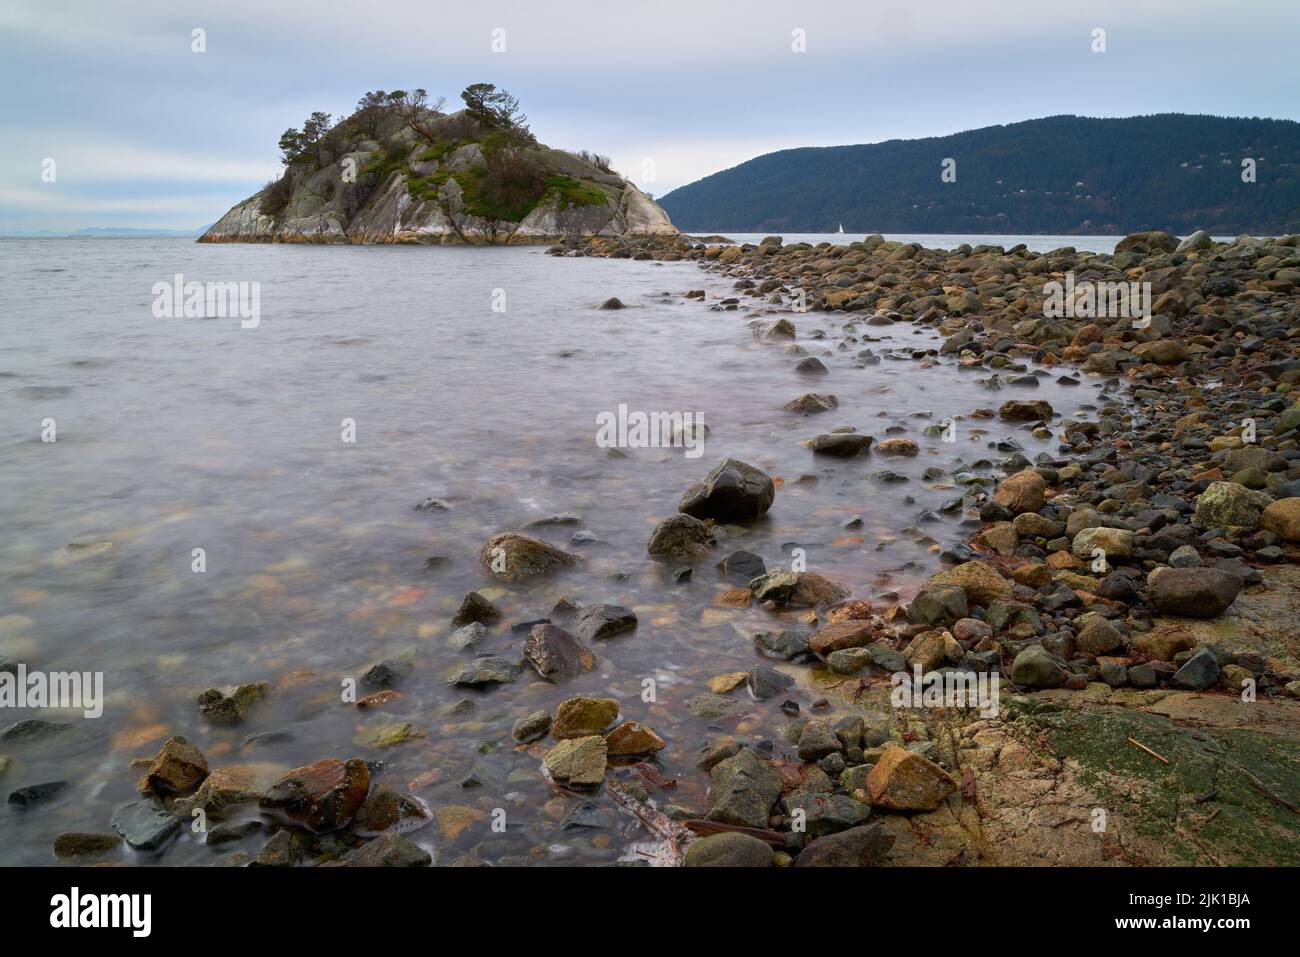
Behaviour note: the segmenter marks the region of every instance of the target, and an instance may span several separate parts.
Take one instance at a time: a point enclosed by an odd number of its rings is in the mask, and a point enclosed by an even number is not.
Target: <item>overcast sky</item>
[[[1300,108],[1300,0],[890,0],[656,0],[649,2],[366,0],[0,0],[0,231],[116,226],[190,228],[211,222],[278,172],[278,135],[316,109],[343,116],[366,90],[422,87],[453,102],[469,82],[493,82],[517,94],[539,139],[553,146],[606,153],[618,169],[655,195],[767,152],[795,146],[847,144],[934,135],[1060,113],[1119,116],[1171,111],[1299,119]],[[206,53],[191,52],[194,29],[206,31]],[[42,182],[42,161],[55,159],[56,182]],[[1106,52],[1092,52],[1095,28],[1105,29]],[[504,30],[505,52],[492,52],[493,30]],[[794,52],[796,29],[804,32],[806,52]]]

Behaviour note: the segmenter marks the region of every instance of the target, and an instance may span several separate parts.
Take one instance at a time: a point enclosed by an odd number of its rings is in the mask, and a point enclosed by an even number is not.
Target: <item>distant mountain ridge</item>
[[[196,237],[210,228],[210,224],[195,229],[185,230],[154,228],[122,227],[88,227],[73,231],[54,231],[50,230],[32,231],[16,231],[0,232],[0,238],[139,238]]]
[[[1155,228],[1184,236],[1200,227],[1214,234],[1278,234],[1300,231],[1300,123],[1289,120],[1227,118],[1181,113],[1110,119],[1060,115],[936,137],[861,145],[789,149],[761,156],[668,193],[658,201],[679,229],[694,232],[834,232],[841,222],[848,232],[1019,234],[1123,234]],[[955,182],[941,181],[944,159],[955,160]],[[1242,182],[1243,159],[1255,162],[1255,182]]]

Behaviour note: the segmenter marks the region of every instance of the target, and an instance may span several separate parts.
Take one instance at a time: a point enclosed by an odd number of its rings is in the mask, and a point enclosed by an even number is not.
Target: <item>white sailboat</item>
[[[842,234],[845,233],[841,222],[838,227],[838,234]]]

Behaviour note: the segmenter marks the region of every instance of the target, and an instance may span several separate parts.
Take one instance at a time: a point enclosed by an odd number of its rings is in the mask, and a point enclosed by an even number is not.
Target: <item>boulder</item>
[[[594,735],[601,735],[618,718],[619,706],[616,700],[608,698],[575,697],[561,702],[557,709],[550,733],[556,739],[576,738]]]
[[[259,801],[259,808],[266,814],[284,823],[298,825],[316,833],[327,833],[346,826],[352,819],[368,795],[370,784],[370,772],[366,762],[353,758],[345,762],[337,759],[326,759],[310,765],[291,770],[268,788]]]
[[[744,748],[736,754],[715,764],[710,773],[708,819],[726,823],[759,828],[767,827],[770,809],[782,792],[781,774],[767,761],[750,748]]]
[[[1173,686],[1190,690],[1204,690],[1215,686],[1219,682],[1220,668],[1214,653],[1207,648],[1202,648],[1179,668],[1170,680]]]
[[[1219,568],[1198,567],[1194,568],[1160,568],[1152,572],[1148,579],[1148,600],[1163,614],[1202,619],[1214,618],[1226,611],[1242,588],[1243,582],[1237,575]]]
[[[1258,526],[1262,513],[1274,500],[1266,493],[1249,489],[1237,483],[1217,481],[1210,484],[1196,500],[1195,513],[1196,521],[1205,527],[1238,527],[1252,529]]]
[[[604,739],[597,734],[564,740],[545,754],[544,763],[547,771],[554,780],[574,786],[594,786],[602,783],[607,762],[607,746]]]
[[[110,820],[110,826],[131,847],[137,850],[148,851],[157,851],[180,830],[181,820],[149,799],[122,804],[115,808]]]
[[[485,570],[499,580],[507,582],[517,582],[531,577],[544,576],[557,570],[575,565],[579,558],[543,541],[516,533],[508,532],[492,536],[483,546],[480,553],[480,561]]]
[[[635,629],[637,625],[637,616],[628,608],[610,604],[593,604],[585,607],[580,611],[573,624],[574,631],[578,638],[587,641],[604,640]]]
[[[345,859],[348,866],[357,867],[420,867],[432,865],[432,857],[428,852],[411,841],[394,832],[386,832],[362,846],[348,853]]]
[[[845,795],[812,793],[797,793],[782,798],[782,808],[787,819],[802,819],[805,833],[812,839],[847,830],[864,823],[871,814],[871,807]]]
[[[957,790],[957,781],[931,760],[915,752],[899,747],[886,748],[867,778],[867,792],[873,806],[898,811],[933,811],[950,794]]]
[[[1054,413],[1052,406],[1044,400],[1008,400],[999,409],[998,414],[1003,420],[1017,422],[1050,421]]]
[[[683,861],[683,867],[771,867],[773,862],[774,852],[771,846],[758,838],[740,832],[724,832],[699,838],[691,842],[686,851]]]
[[[999,484],[994,497],[996,502],[1009,510],[1015,515],[1026,513],[1035,513],[1044,506],[1047,482],[1035,470],[1024,470],[1007,477]]]
[[[805,415],[818,413],[832,410],[838,407],[839,403],[838,398],[834,395],[828,394],[808,393],[791,401],[784,406],[785,411],[800,413]]]
[[[239,766],[215,767],[191,797],[176,800],[172,806],[173,812],[182,817],[189,818],[195,808],[202,808],[209,820],[220,820],[228,816],[235,808],[257,802],[261,795],[266,771],[255,767]]]
[[[1134,636],[1130,643],[1130,648],[1133,653],[1152,659],[1162,661],[1172,661],[1181,652],[1190,650],[1196,646],[1196,640],[1193,634],[1185,628],[1168,622],[1155,628],[1148,632]]]
[[[856,456],[870,449],[874,437],[853,432],[834,432],[816,436],[807,444],[813,453],[844,458]]]
[[[918,592],[908,607],[907,614],[910,621],[920,624],[949,626],[966,617],[968,610],[967,596],[964,589],[955,585],[930,584],[924,587]]]
[[[1071,548],[1072,555],[1082,559],[1091,558],[1095,549],[1102,548],[1108,558],[1126,558],[1132,555],[1135,535],[1131,530],[1102,527],[1084,528],[1074,537]]]
[[[647,551],[650,556],[659,559],[691,562],[705,557],[715,544],[713,532],[704,522],[686,514],[678,514],[659,523],[652,532],[647,545]]]
[[[1271,532],[1289,542],[1300,542],[1300,497],[1289,497],[1274,501],[1267,506],[1260,515],[1260,526],[1267,531]]]
[[[931,577],[927,583],[927,587],[938,585],[954,585],[963,588],[969,602],[985,607],[992,601],[1011,598],[1013,593],[1012,586],[998,571],[985,562],[971,561],[954,566]]]
[[[750,581],[749,587],[758,601],[763,602],[770,601],[780,606],[815,608],[819,605],[839,602],[850,595],[847,589],[819,574],[808,572],[790,572],[777,569]]]
[[[481,624],[494,620],[500,616],[500,612],[495,605],[477,592],[469,592],[463,599],[451,622],[452,626],[458,628],[472,624]]]
[[[591,670],[596,664],[596,656],[581,642],[562,629],[552,624],[536,624],[531,630],[524,649],[524,655],[541,677],[551,680],[561,680],[573,677]]]
[[[704,479],[691,487],[683,496],[679,505],[679,512],[701,519],[709,518],[722,523],[736,523],[753,521],[766,513],[773,503],[775,488],[773,480],[759,469],[735,459],[728,458],[715,467]]]
[[[877,626],[872,621],[854,620],[845,620],[825,626],[808,637],[808,646],[815,652],[823,657],[833,652],[849,648],[862,647],[872,642],[875,638]]]
[[[1036,645],[1025,648],[1017,655],[1012,664],[1011,679],[1014,684],[1032,688],[1048,688],[1060,686],[1067,679],[1067,673],[1058,661],[1042,647]]]
[[[215,723],[235,723],[241,721],[258,701],[263,700],[270,687],[265,681],[224,688],[211,688],[205,691],[198,697],[197,706],[199,714]]]
[[[1164,231],[1152,230],[1127,235],[1117,243],[1114,252],[1118,254],[1131,250],[1141,253],[1173,252],[1178,248],[1179,240],[1174,236]]]
[[[805,846],[796,859],[795,867],[871,867],[883,863],[896,840],[895,835],[879,823],[852,828],[815,839]]]
[[[209,772],[208,762],[200,750],[183,737],[177,736],[165,741],[137,786],[137,790],[144,794],[172,795],[187,793],[200,785]]]
[[[510,683],[518,677],[520,670],[519,660],[496,656],[480,656],[457,667],[447,677],[448,684],[466,687],[484,687],[489,685]]]
[[[1185,361],[1187,357],[1187,349],[1181,341],[1173,339],[1162,339],[1156,341],[1141,343],[1133,347],[1131,351],[1145,362],[1161,365],[1174,365]]]
[[[620,757],[647,754],[659,751],[666,747],[665,741],[651,729],[637,722],[629,721],[618,725],[604,736],[606,742],[608,755],[612,757]]]

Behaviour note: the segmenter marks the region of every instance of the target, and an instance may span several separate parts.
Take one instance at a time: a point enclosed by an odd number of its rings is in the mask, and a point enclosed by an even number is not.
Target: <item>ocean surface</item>
[[[36,742],[1,742],[0,791],[64,780],[57,796],[28,808],[0,808],[0,865],[55,863],[51,843],[60,831],[107,831],[114,806],[136,799],[142,764],[169,735],[182,734],[203,749],[211,766],[249,765],[265,776],[329,756],[379,761],[377,781],[451,811],[410,836],[445,863],[467,852],[488,863],[609,863],[647,833],[600,792],[586,799],[551,788],[542,776],[540,746],[515,746],[509,730],[519,716],[578,694],[609,696],[668,741],[653,767],[677,785],[655,800],[703,810],[709,779],[694,767],[699,747],[721,730],[784,749],[779,702],[748,699],[724,722],[693,718],[684,706],[713,676],[758,666],[752,633],[802,625],[797,617],[718,603],[726,584],[707,560],[683,583],[645,554],[654,523],[674,514],[682,491],[728,455],[756,465],[781,482],[769,517],[750,529],[728,528],[715,558],[743,547],[781,568],[802,548],[808,568],[882,603],[910,594],[939,564],[938,551],[965,536],[961,515],[941,512],[964,488],[926,469],[994,476],[1011,439],[1032,459],[1057,443],[970,412],[1016,397],[1046,398],[1066,417],[1098,402],[1100,382],[1058,386],[1054,370],[1035,389],[999,388],[987,372],[919,356],[942,342],[934,330],[858,325],[846,343],[843,315],[794,315],[801,346],[828,366],[829,376],[800,376],[787,344],[757,340],[749,325],[770,312],[758,299],[715,310],[733,284],[692,264],[548,257],[538,248],[199,245],[183,239],[0,240],[0,653],[33,669],[104,673],[103,716],[65,710],[0,708],[0,728],[26,717],[71,724],[71,732]],[[471,589],[488,596],[504,614],[477,652],[519,657],[526,634],[509,626],[546,616],[561,596],[633,607],[639,628],[597,645],[598,668],[556,687],[525,671],[514,683],[479,692],[447,685],[445,675],[475,654],[449,646],[450,616]],[[542,583],[502,586],[480,568],[477,553],[489,535],[568,511],[582,522],[530,531],[583,557],[580,567]],[[710,428],[700,458],[681,448],[604,448],[598,441],[598,416],[627,410],[693,412]],[[185,281],[259,283],[258,320],[156,317],[155,283],[168,288],[179,273]],[[917,458],[815,459],[802,441],[840,426],[917,440]],[[213,849],[187,827],[159,856],[120,849],[117,863],[216,865],[262,846],[264,832]],[[341,698],[343,683],[386,657],[415,663],[396,700],[363,712]],[[196,696],[211,686],[268,681],[271,693],[240,725],[212,725],[196,713]],[[809,390],[837,394],[839,409],[811,418],[783,412],[782,405]],[[820,694],[807,667],[782,664],[805,707]],[[413,739],[381,749],[370,736],[386,723],[410,723]],[[1086,237],[999,237],[999,243],[1082,247]],[[953,417],[956,443],[921,432]],[[991,237],[906,237],[950,246]],[[448,506],[439,512],[415,508],[429,496]],[[245,739],[265,731],[288,732],[262,744]],[[628,308],[598,309],[612,295]]]

